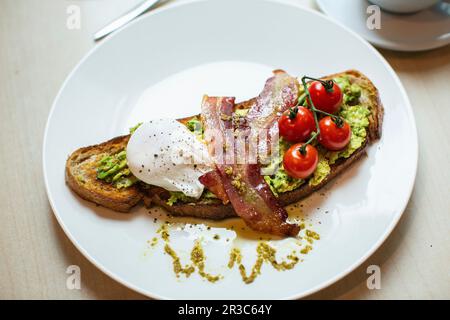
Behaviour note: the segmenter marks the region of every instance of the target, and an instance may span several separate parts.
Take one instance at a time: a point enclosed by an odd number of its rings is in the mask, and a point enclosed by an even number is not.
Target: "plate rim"
[[[403,208],[395,215],[385,231],[366,253],[347,268],[335,276],[312,287],[300,293],[280,298],[282,300],[290,300],[303,298],[324,289],[337,282],[345,277],[365,262],[385,242],[396,226],[403,215],[411,197],[417,175],[418,158],[419,154],[418,135],[414,113],[408,96],[405,89],[398,76],[384,57],[364,38],[348,27],[340,23],[336,20],[314,9],[286,0],[263,0],[263,1],[280,5],[290,6],[296,9],[305,11],[311,14],[316,15],[338,25],[361,41],[374,54],[379,58],[399,88],[402,97],[406,103],[405,105],[406,111],[409,116],[413,131],[414,174],[408,187],[408,197],[405,197],[404,203],[399,207]],[[135,24],[156,14],[183,6],[187,6],[193,3],[198,3],[205,2],[208,0],[188,0],[181,2],[170,3],[159,8],[153,10],[129,23],[112,34],[90,49],[73,68],[66,77],[53,101],[51,108],[48,115],[43,138],[42,155],[42,164],[44,181],[47,197],[54,215],[65,234],[76,248],[80,251],[85,258],[97,268],[112,279],[132,290],[149,298],[171,300],[172,298],[146,290],[123,279],[114,272],[109,270],[92,256],[81,246],[65,224],[58,211],[54,202],[49,185],[46,163],[47,138],[50,125],[54,111],[62,93],[73,76],[84,62],[96,51],[116,36],[123,30]]]
[[[367,39],[361,35],[359,36],[363,37],[367,41],[372,44],[380,48],[385,49],[396,51],[405,52],[421,52],[428,51],[436,49],[441,48],[450,44],[450,40],[441,42],[436,41],[433,45],[425,46],[421,45],[416,47],[402,43],[397,44],[391,41],[387,42],[380,40],[382,38]],[[328,17],[333,19],[337,23],[345,27],[349,28],[331,14],[330,15],[330,10],[326,9],[326,5],[323,4],[327,1],[325,0],[315,0],[318,6],[321,11],[321,13]],[[350,30],[357,32],[352,29]]]

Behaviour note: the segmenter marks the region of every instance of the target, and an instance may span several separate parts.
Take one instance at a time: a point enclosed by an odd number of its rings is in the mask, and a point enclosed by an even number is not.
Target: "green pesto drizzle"
[[[161,234],[161,238],[165,241],[164,251],[172,258],[173,270],[177,277],[183,274],[188,277],[198,269],[198,272],[201,277],[213,283],[217,281],[223,277],[220,275],[213,275],[205,271],[205,264],[206,258],[200,241],[196,241],[194,246],[191,252],[190,259],[192,264],[182,267],[181,261],[179,257],[175,251],[169,244],[170,236],[167,228],[167,224],[163,224],[157,232]]]
[[[299,253],[303,254],[307,254],[312,250],[312,246],[308,245],[307,245],[299,251],[301,252]]]
[[[256,261],[248,274],[245,267],[242,263],[242,254],[240,248],[232,248],[229,254],[228,268],[232,270],[236,264],[244,283],[249,284],[253,282],[261,273],[261,269],[264,263],[270,264],[275,269],[279,271],[284,271],[293,269],[300,260],[295,251],[293,251],[280,261],[276,260],[276,249],[271,246],[266,242],[259,242],[256,249],[257,255]],[[183,273],[187,278],[197,270],[200,276],[210,282],[214,283],[224,277],[221,274],[213,275],[205,271],[205,267],[206,257],[200,240],[196,241],[191,251],[190,256],[191,263],[183,266],[179,257],[175,250],[170,245],[170,236],[168,232],[168,223],[164,223],[156,232],[161,235],[161,239],[165,242],[164,250],[172,259],[173,270],[177,278]],[[312,244],[313,240],[320,240],[320,235],[311,230],[305,230],[305,237],[308,242]],[[309,253],[312,249],[311,244],[306,244],[299,252],[305,255]]]
[[[320,235],[315,232],[311,230],[306,230],[305,232],[306,236],[307,236],[315,240],[320,240]]]
[[[173,269],[177,277],[182,273],[186,275],[186,277],[189,277],[195,270],[195,268],[191,265],[187,265],[183,268],[180,261],[180,259],[175,251],[166,243],[164,247],[165,252],[173,259]]]
[[[228,265],[229,268],[233,268],[236,262],[239,266],[238,267],[243,281],[247,284],[252,283],[261,273],[261,268],[264,262],[270,263],[276,270],[280,271],[284,271],[292,269],[299,262],[299,258],[294,254],[294,252],[288,255],[287,258],[291,262],[284,261],[278,262],[276,259],[276,250],[267,243],[265,242],[259,242],[257,249],[257,257],[256,261],[251,270],[250,274],[248,276],[247,274],[245,266],[241,263],[242,257],[240,250],[236,248],[233,249],[230,254],[230,259]]]

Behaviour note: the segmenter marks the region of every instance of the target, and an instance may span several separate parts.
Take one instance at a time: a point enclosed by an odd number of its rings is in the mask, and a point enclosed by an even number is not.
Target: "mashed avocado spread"
[[[281,138],[280,137],[279,144],[279,153],[278,157],[274,157],[268,167],[270,167],[270,171],[275,171],[274,175],[267,175],[263,177],[273,192],[276,196],[280,193],[294,190],[304,183],[304,180],[300,179],[296,179],[288,175],[286,171],[284,170],[282,162],[284,153],[290,148],[290,144]]]
[[[196,116],[186,122],[186,127],[187,127],[189,131],[193,132],[199,140],[202,140],[203,138],[204,130],[200,119]]]
[[[138,180],[131,172],[128,167],[126,157],[126,152],[127,151],[123,150],[115,154],[109,155],[104,156],[99,162],[97,168],[97,178],[106,182],[114,185],[117,189],[125,188],[129,187],[136,183]],[[142,123],[142,122],[129,129],[131,135],[136,131],[136,130]]]
[[[281,138],[279,144],[279,156],[274,158],[268,166],[274,174],[263,176],[273,192],[276,196],[282,193],[294,190],[307,183],[311,186],[315,186],[321,183],[330,173],[330,165],[334,164],[338,159],[350,157],[353,153],[363,145],[367,136],[367,128],[369,124],[369,119],[370,111],[369,107],[359,104],[364,88],[356,84],[352,84],[348,76],[344,76],[333,79],[340,87],[343,93],[343,102],[339,115],[347,121],[351,127],[352,133],[351,139],[349,144],[344,150],[333,152],[325,150],[324,148],[318,147],[319,155],[319,163],[312,177],[307,180],[297,179],[290,177],[283,168],[282,162],[282,158],[285,152],[291,145]],[[137,180],[130,172],[126,164],[126,153],[125,150],[113,155],[105,156],[99,163],[97,178],[113,183],[116,187],[121,188],[127,187],[133,185]],[[201,121],[198,117],[194,117],[186,123],[187,128],[192,132],[201,140],[204,132]],[[194,199],[186,196],[180,192],[170,192],[170,197],[167,201],[167,205],[172,205],[179,201],[186,203],[193,202]],[[210,191],[206,189],[200,198],[202,202],[216,201],[217,197]],[[245,116],[248,110],[245,109],[241,110],[236,110],[236,116],[240,117]],[[130,129],[130,133],[133,133],[140,124]]]
[[[112,184],[119,189],[129,187],[138,181],[131,173],[127,165],[126,154],[126,150],[121,151],[121,152],[111,155],[104,156],[100,161],[97,170],[97,178],[105,181]]]
[[[166,203],[170,206],[178,202],[189,203],[198,202],[198,200],[194,198],[187,196],[181,192],[171,191],[170,192],[170,196]],[[215,194],[214,194],[210,191],[206,189],[205,189],[203,193],[200,198],[200,203],[205,204],[211,203],[218,199]]]
[[[329,160],[330,164],[334,163],[340,158],[347,158],[352,155],[354,151],[361,147],[365,141],[367,134],[367,128],[369,124],[369,120],[370,110],[366,107],[360,105],[356,105],[352,106],[343,105],[341,109],[340,114],[350,125],[352,132],[351,140],[349,144],[344,150],[332,152],[327,152],[326,156]]]

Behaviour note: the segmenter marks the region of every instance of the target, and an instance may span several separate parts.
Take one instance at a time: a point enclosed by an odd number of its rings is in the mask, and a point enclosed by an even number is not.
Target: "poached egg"
[[[213,163],[209,155],[206,145],[199,141],[194,134],[187,129],[184,125],[173,119],[157,119],[141,124],[131,136],[127,146],[127,157],[128,167],[134,176],[145,183],[161,187],[169,191],[178,191],[190,197],[199,198],[204,190],[204,186],[198,181],[199,177],[213,169]]]

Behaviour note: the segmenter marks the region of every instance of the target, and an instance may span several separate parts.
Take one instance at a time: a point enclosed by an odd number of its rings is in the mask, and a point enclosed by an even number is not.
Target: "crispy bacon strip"
[[[268,186],[260,172],[260,166],[257,164],[225,164],[223,157],[219,157],[217,147],[219,138],[223,143],[226,139],[226,130],[233,129],[232,116],[234,105],[234,98],[212,97],[205,96],[202,105],[202,115],[205,128],[205,138],[209,147],[209,151],[215,162],[218,171],[220,175],[222,184],[228,197],[236,212],[246,223],[251,228],[258,231],[281,236],[294,236],[298,234],[299,228],[297,225],[286,223],[287,214],[284,208],[280,205]]]
[[[220,116],[231,117],[234,109],[235,98],[230,97],[226,98],[211,98],[205,95],[202,104],[209,104],[209,107],[202,116],[205,120],[205,116],[209,119],[215,119],[215,115],[218,114],[219,116],[218,120],[220,120]],[[199,180],[205,187],[216,195],[225,204],[229,202],[228,196],[224,187],[220,173],[218,170],[214,170],[207,173],[200,177]],[[213,158],[217,158],[218,156],[214,147],[217,142],[215,138],[221,139],[218,144],[222,147],[224,135],[222,133],[226,130],[233,130],[231,122],[224,123],[217,121],[210,127],[217,129],[221,136],[215,136],[211,130],[205,133],[205,139],[207,143],[208,149]]]
[[[248,141],[257,141],[258,145],[258,149],[259,161],[268,161],[268,158],[262,159],[264,156],[271,157],[270,151],[274,151],[278,154],[278,126],[277,119],[283,112],[296,105],[299,95],[299,84],[296,78],[291,76],[282,70],[274,70],[274,76],[268,79],[263,90],[255,100],[246,117],[246,125],[252,130]],[[267,133],[266,139],[258,140],[256,137],[262,130]],[[272,150],[270,147],[273,141]]]
[[[221,200],[222,200],[223,204],[227,204],[229,201],[226,191],[222,182],[222,180],[220,174],[217,170],[213,170],[213,171],[208,172],[200,177],[199,180],[205,187],[213,193]]]
[[[294,224],[290,224],[286,222],[288,216],[286,211],[279,203],[268,186],[260,172],[259,164],[245,165],[236,164],[229,167],[222,165],[218,166],[227,195],[237,214],[245,221],[248,226],[254,230],[280,236],[296,236],[300,230],[298,226]]]
[[[273,125],[280,114],[289,108],[295,106],[297,102],[299,93],[299,84],[296,78],[291,76],[282,70],[273,70],[274,76],[267,80],[263,90],[257,98],[247,114],[247,124],[260,128],[268,128]]]
[[[253,163],[257,161],[261,164],[269,164],[272,158],[278,156],[278,127],[277,120],[280,114],[291,107],[295,106],[298,99],[299,91],[299,84],[296,78],[291,76],[282,70],[274,70],[274,76],[267,80],[263,90],[257,97],[251,100],[252,102],[247,117],[234,124],[239,131],[245,138],[245,143],[247,147],[242,150],[236,150],[235,159],[244,159],[240,162]],[[220,181],[218,175],[209,174],[210,176],[200,180],[204,185],[226,203],[229,200],[221,187],[219,191],[217,185]],[[261,131],[264,135],[264,139],[260,140],[259,134]],[[272,174],[272,172],[265,171],[264,174]],[[231,124],[227,124],[229,129]],[[246,134],[250,131],[250,135]]]

